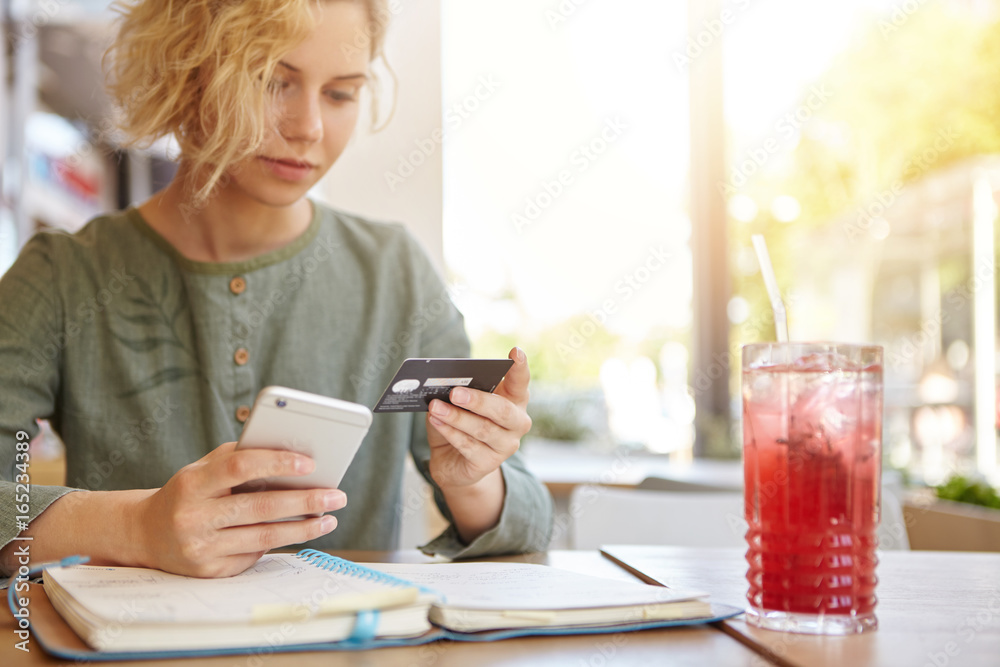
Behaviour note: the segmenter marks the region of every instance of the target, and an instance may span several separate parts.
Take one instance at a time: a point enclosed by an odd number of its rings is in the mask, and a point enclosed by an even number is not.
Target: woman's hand
[[[524,352],[514,347],[508,356],[515,362],[493,394],[462,387],[453,388],[450,395],[453,406],[441,400],[432,400],[427,418],[427,429],[430,448],[430,474],[444,494],[462,540],[469,542],[498,523],[503,505],[504,485],[499,465],[519,449],[520,439],[530,430],[531,422],[526,410],[528,404],[530,372]]]
[[[279,490],[232,493],[231,489],[247,482],[273,476],[309,474],[316,466],[310,457],[291,452],[267,449],[235,449],[235,442],[222,445],[201,459],[181,469],[167,483],[140,502],[133,516],[143,565],[180,574],[203,577],[231,576],[245,570],[270,549],[314,539],[336,528],[336,518],[328,515],[300,520],[266,523],[271,520],[338,510],[346,505],[346,494],[336,489]]]

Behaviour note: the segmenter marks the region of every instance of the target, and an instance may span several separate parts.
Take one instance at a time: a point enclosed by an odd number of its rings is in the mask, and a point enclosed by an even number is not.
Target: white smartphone
[[[237,449],[262,448],[288,450],[307,455],[314,459],[316,466],[313,472],[304,476],[280,476],[253,481],[236,488],[234,492],[257,491],[268,489],[292,489],[337,488],[342,480],[372,422],[372,412],[363,405],[279,386],[269,386],[259,392],[250,415],[238,440]]]

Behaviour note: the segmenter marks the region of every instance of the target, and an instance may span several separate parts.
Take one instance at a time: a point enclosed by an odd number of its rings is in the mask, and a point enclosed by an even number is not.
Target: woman
[[[418,509],[400,495],[403,464],[408,448],[451,526],[424,549],[451,557],[545,548],[551,529],[551,498],[514,453],[527,430],[528,366],[522,351],[511,350],[514,365],[495,394],[454,389],[452,406],[437,400],[425,414],[379,415],[340,489],[286,490],[232,495],[230,488],[265,476],[309,473],[313,464],[307,457],[271,450],[233,450],[256,392],[271,383],[372,405],[403,358],[467,356],[468,344],[459,315],[425,256],[402,227],[370,222],[315,204],[305,195],[339,157],[358,123],[358,98],[371,75],[369,64],[380,55],[387,13],[382,0],[260,0],[232,3],[204,0],[142,0],[126,8],[118,39],[110,51],[114,94],[124,112],[124,128],[140,140],[174,133],[182,150],[177,174],[169,186],[138,207],[94,220],[76,235],[36,234],[0,284],[0,431],[4,480],[0,492],[0,558],[7,572],[15,568],[15,535],[32,536],[31,559],[38,562],[81,552],[96,562],[152,567],[195,576],[226,576],[242,571],[269,549],[306,542],[317,548],[392,549],[401,516]],[[16,521],[17,441],[35,433],[35,418],[48,417],[67,444],[68,487],[31,487],[27,529]],[[343,509],[349,497],[352,504],[338,515],[282,522],[270,520]]]

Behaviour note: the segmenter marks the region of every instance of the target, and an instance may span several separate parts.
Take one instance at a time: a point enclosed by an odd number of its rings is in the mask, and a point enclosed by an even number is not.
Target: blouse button
[[[238,295],[242,294],[246,288],[246,281],[242,276],[237,276],[232,278],[229,284],[229,288],[233,294]]]
[[[236,419],[241,423],[245,422],[248,418],[251,411],[249,406],[244,405],[237,407],[236,414]]]
[[[242,366],[246,364],[249,358],[249,354],[247,349],[241,347],[235,351],[234,356],[234,360],[236,364]]]

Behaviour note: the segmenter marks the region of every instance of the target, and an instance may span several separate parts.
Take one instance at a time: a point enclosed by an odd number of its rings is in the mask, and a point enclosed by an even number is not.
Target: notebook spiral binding
[[[384,584],[400,587],[416,587],[425,592],[434,594],[434,591],[423,586],[416,586],[411,582],[368,568],[361,566],[356,563],[313,549],[304,549],[296,553],[297,557],[321,569],[340,574]]]

